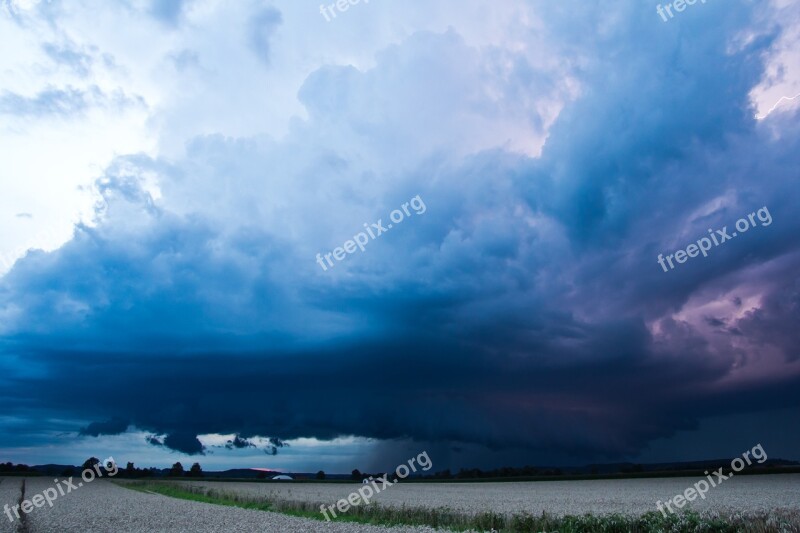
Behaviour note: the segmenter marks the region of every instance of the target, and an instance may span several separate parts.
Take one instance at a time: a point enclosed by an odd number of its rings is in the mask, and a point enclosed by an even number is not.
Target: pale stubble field
[[[37,508],[27,515],[24,523],[0,523],[0,532],[33,533],[54,531],[92,533],[172,532],[176,533],[247,532],[294,532],[369,533],[383,531],[418,533],[435,531],[432,527],[420,526],[387,527],[346,522],[324,522],[315,509],[302,517],[175,498],[152,492],[162,487],[181,485],[191,487],[193,491],[235,495],[243,501],[277,501],[333,504],[361,487],[358,483],[275,483],[188,481],[148,481],[147,490],[127,488],[141,482],[120,479],[112,480],[96,480],[57,499],[52,507]],[[546,513],[551,516],[618,513],[633,516],[655,511],[655,501],[668,499],[695,483],[695,478],[479,483],[424,483],[402,482],[388,488],[373,499],[377,506],[409,510],[447,508],[465,515],[492,512],[506,515]],[[795,518],[800,512],[800,473],[768,476],[741,476],[709,491],[706,500],[690,503],[692,509],[704,514],[746,516],[751,513],[767,513],[771,517],[791,515],[790,521],[768,519],[769,528],[749,529],[747,519],[735,531],[799,532]],[[19,503],[23,478],[0,478],[1,503]],[[53,485],[52,478],[26,478],[25,496],[29,497]],[[670,531],[690,531],[682,528]]]
[[[479,514],[484,512],[540,514],[544,511],[550,515],[615,514],[637,515],[656,510],[656,500],[665,501],[691,487],[699,478],[681,478],[566,481],[451,483],[399,483],[377,494],[372,501],[385,506],[421,508],[434,508],[445,507],[465,513]],[[770,511],[774,509],[800,510],[800,474],[769,475],[755,475],[734,477],[707,492],[705,500],[697,499],[686,507],[697,511],[742,512]],[[189,485],[237,493],[241,495],[291,501],[319,502],[333,504],[359,488],[360,484],[316,483],[254,483],[184,482]]]

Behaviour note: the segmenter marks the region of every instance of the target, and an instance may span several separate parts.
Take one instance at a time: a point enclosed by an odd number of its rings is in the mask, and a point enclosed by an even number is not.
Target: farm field
[[[54,500],[54,506],[34,509],[23,522],[0,522],[0,533],[28,533],[57,531],[98,533],[111,531],[126,533],[159,531],[168,532],[292,532],[375,533],[388,530],[399,533],[420,533],[436,531],[431,526],[387,526],[315,519],[319,503],[333,504],[361,486],[355,483],[265,483],[186,481],[152,481],[142,482],[127,480],[97,480]],[[398,483],[374,498],[377,507],[397,509],[397,516],[426,516],[418,510],[447,508],[462,515],[493,513],[510,516],[523,514],[540,515],[543,511],[552,516],[596,514],[601,515],[622,514],[635,517],[654,512],[654,501],[668,499],[694,483],[694,478],[486,483]],[[796,532],[800,512],[800,474],[743,477],[732,479],[709,492],[706,502],[692,502],[692,509],[703,516],[754,515],[780,517],[768,528],[752,529],[745,527],[703,530],[724,531]],[[172,497],[152,492],[178,486],[193,492],[230,495],[240,502],[292,502],[305,509],[305,517]],[[24,480],[26,499],[53,486],[52,479],[43,477],[29,478],[0,478],[0,503],[13,505],[19,501]],[[605,530],[616,532],[634,530],[618,526]],[[594,531],[585,527],[559,531]],[[669,531],[692,531],[687,525]],[[507,531],[541,531],[537,529],[510,529]],[[487,527],[470,529],[476,531],[490,531]],[[662,531],[653,528],[634,531]]]
[[[348,523],[328,523],[274,513],[201,503],[130,490],[110,481],[97,480],[54,500],[52,509],[46,506],[32,510],[22,527],[17,520],[12,525],[4,516],[0,522],[0,533],[49,533],[53,532],[82,533],[145,533],[158,532],[181,533],[226,533],[279,532],[294,533],[317,532],[348,533],[376,533],[387,530],[379,527]],[[0,505],[17,503],[23,478],[0,478]],[[25,478],[27,498],[54,485],[51,478]],[[391,530],[400,533],[430,533],[433,529],[406,527]]]
[[[377,494],[372,500],[384,506],[422,508],[436,508],[445,507],[469,514],[492,512],[507,514],[526,513],[537,515],[545,512],[551,515],[614,514],[638,515],[656,510],[655,502],[667,500],[691,487],[697,478],[677,478],[569,481],[452,483],[399,483]],[[800,510],[800,474],[735,476],[708,492],[705,500],[697,499],[686,506],[698,512],[711,511],[736,513],[767,511],[782,509]],[[181,482],[189,486],[212,488],[241,495],[289,501],[333,504],[359,488],[359,484],[305,483],[294,484],[231,482]]]

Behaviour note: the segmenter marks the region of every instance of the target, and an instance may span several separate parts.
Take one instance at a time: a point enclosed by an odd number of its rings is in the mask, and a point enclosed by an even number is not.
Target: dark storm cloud
[[[196,433],[192,432],[175,432],[167,435],[163,442],[164,446],[176,451],[184,453],[188,455],[204,455],[204,448],[200,441],[196,438]]]
[[[119,419],[113,419],[103,422],[93,422],[80,430],[79,434],[96,437],[102,435],[115,435],[124,433],[129,428],[129,422]]]
[[[229,449],[241,449],[251,447],[255,447],[255,445],[247,439],[243,438],[238,435],[235,435],[234,439],[226,441],[225,447]]]
[[[162,445],[189,454],[204,453],[196,435],[208,433],[274,437],[269,452],[290,438],[350,435],[546,452],[553,449],[587,461],[635,455],[655,439],[696,427],[699,418],[800,405],[800,378],[782,367],[798,359],[796,326],[800,299],[797,165],[800,160],[800,129],[795,120],[777,118],[768,125],[755,123],[747,95],[762,75],[762,57],[773,36],[760,37],[732,52],[730,41],[753,17],[754,5],[705,6],[682,26],[662,24],[650,10],[623,2],[610,33],[597,36],[597,12],[549,5],[550,30],[572,39],[562,53],[591,51],[592,60],[570,68],[585,85],[584,93],[561,112],[539,159],[497,150],[450,158],[447,133],[458,134],[457,109],[493,113],[525,92],[549,87],[518,57],[508,85],[499,84],[490,98],[476,92],[456,99],[499,58],[481,56],[454,33],[416,35],[381,55],[374,70],[327,66],[310,76],[299,95],[312,118],[296,125],[283,141],[206,136],[190,142],[185,159],[170,162],[139,156],[119,157],[97,184],[103,199],[96,227],[77,227],[74,238],[55,253],[31,253],[0,281],[4,400],[12,411],[47,410],[86,420],[123,420],[165,438]],[[326,273],[312,257],[419,193],[428,209]],[[667,274],[656,263],[658,253],[669,253],[766,205],[775,220]],[[266,14],[252,42],[263,52],[279,17]],[[417,160],[391,159],[418,144],[435,147]],[[57,386],[76,374],[87,384],[65,396]],[[156,173],[164,200],[154,200],[144,177]],[[378,172],[359,164],[374,153],[387,165]],[[458,61],[481,65],[465,73],[457,69]]]
[[[371,346],[345,348],[318,353],[272,354],[269,358],[226,354],[187,358],[166,354],[144,365],[135,355],[111,361],[107,355],[43,354],[41,358],[48,362],[57,356],[64,364],[52,365],[48,380],[23,380],[16,384],[46,391],[35,403],[47,408],[60,398],[57,387],[47,386],[78,370],[88,382],[103,384],[69,396],[62,408],[72,412],[129,413],[137,426],[169,434],[162,444],[185,453],[203,452],[195,433],[243,431],[254,434],[279,434],[289,438],[312,435],[325,439],[352,433],[383,439],[413,437],[420,440],[476,443],[497,449],[520,447],[546,451],[554,448],[581,457],[611,457],[636,451],[653,438],[666,436],[676,429],[693,429],[695,417],[774,404],[798,398],[792,387],[751,386],[722,394],[703,391],[703,385],[725,374],[708,361],[652,362],[642,356],[626,355],[586,364],[587,354],[565,351],[560,360],[574,363],[523,361],[500,368],[492,356],[428,339],[418,341],[398,340]],[[268,406],[261,403],[263,389],[269,390]],[[159,391],[142,397],[139,390]],[[117,376],[120,369],[127,371],[125,380]],[[11,408],[23,407],[12,401]]]
[[[150,435],[145,437],[145,441],[149,444],[155,446],[164,446],[164,444],[163,440],[154,435]]]

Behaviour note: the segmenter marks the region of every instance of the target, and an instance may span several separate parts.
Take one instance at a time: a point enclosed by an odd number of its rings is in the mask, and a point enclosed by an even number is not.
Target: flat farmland
[[[420,508],[437,508],[446,507],[467,514],[491,512],[506,514],[527,513],[538,515],[544,512],[551,515],[614,514],[639,515],[656,509],[656,500],[666,501],[690,488],[699,478],[681,478],[521,482],[439,483],[398,483],[377,494],[372,500],[384,506]],[[734,477],[709,490],[705,500],[698,499],[688,503],[687,508],[700,512],[713,511],[725,513],[764,512],[780,509],[800,511],[800,474],[754,475]],[[214,489],[250,497],[287,501],[332,504],[360,488],[360,484],[312,483],[181,482],[197,488]]]
[[[34,508],[22,524],[18,519],[11,523],[4,515],[0,517],[0,533],[49,533],[56,532],[79,533],[147,533],[158,532],[181,533],[251,533],[256,532],[295,533],[318,532],[345,533],[378,533],[386,530],[380,527],[349,523],[329,523],[281,514],[184,500],[127,489],[109,480],[96,480],[55,499],[52,507]],[[53,486],[53,479],[45,477],[28,478],[10,477],[0,479],[0,507],[18,503],[24,478],[26,499]],[[432,533],[434,529],[419,527],[404,527],[391,530],[400,533]]]
[[[395,509],[400,519],[376,524],[320,520],[319,504],[332,505],[362,487],[355,483],[267,483],[241,482],[96,480],[53,500],[53,506],[36,508],[21,521],[0,521],[0,532],[31,533],[56,531],[90,533],[118,532],[123,533],[150,532],[190,533],[233,532],[289,532],[376,533],[383,531],[402,533],[431,533],[437,529],[423,525],[405,525],[403,518],[438,516],[432,510],[447,509],[465,517],[488,513],[511,516],[523,514],[556,516],[593,514],[610,516],[616,513],[637,517],[655,511],[655,500],[667,500],[698,481],[694,478],[658,479],[477,483],[398,483],[377,494],[369,508]],[[765,476],[740,476],[710,490],[705,501],[690,502],[691,508],[704,516],[739,516],[736,527],[701,529],[710,532],[719,531],[798,532],[800,509],[800,474]],[[18,504],[25,482],[24,495],[27,500],[53,486],[53,480],[45,477],[27,478],[0,478],[0,504]],[[613,527],[591,527],[503,528],[502,531],[592,532],[599,530],[618,533],[649,531],[701,531],[683,520],[671,528],[646,528],[632,527],[612,520]],[[271,508],[291,513],[272,512],[246,507],[255,502],[268,502]],[[474,523],[460,530],[489,531],[492,527],[476,527]],[[750,515],[760,515],[759,527],[750,527]],[[228,505],[218,505],[221,495],[228,495]],[[201,501],[192,499],[201,494]]]

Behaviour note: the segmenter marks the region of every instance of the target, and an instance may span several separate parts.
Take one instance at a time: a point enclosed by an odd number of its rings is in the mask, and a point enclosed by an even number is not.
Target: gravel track
[[[22,478],[13,477],[7,478],[0,478],[0,507],[7,504],[12,506],[18,503],[21,492]],[[13,522],[9,521],[7,516],[4,512],[0,511],[0,533],[18,533],[19,521],[15,516]],[[12,517],[14,516],[12,511]]]
[[[46,506],[35,509],[28,516],[29,532],[122,533],[178,532],[185,533],[247,532],[288,533],[322,532],[345,533],[430,533],[435,530],[428,528],[390,528],[342,523],[328,523],[267,512],[201,503],[134,491],[105,480],[96,480],[55,499],[52,509]],[[13,478],[5,478],[0,485],[0,505],[18,502],[20,477],[13,486]],[[27,478],[27,499],[55,485],[51,477]],[[0,529],[3,533],[16,530]]]
[[[536,515],[546,512],[553,515],[612,514],[617,513],[636,515],[656,510],[655,504],[657,500],[665,501],[693,486],[701,478],[663,478],[651,479],[478,483],[398,483],[377,494],[372,500],[386,506],[427,508],[446,507],[466,513],[497,512],[507,514],[527,512]],[[687,506],[695,511],[752,512],[785,509],[800,510],[800,474],[754,475],[733,477],[707,492],[705,500],[698,499]],[[186,482],[190,484],[243,494],[293,501],[319,502],[332,504],[359,488],[358,484],[306,483]]]

